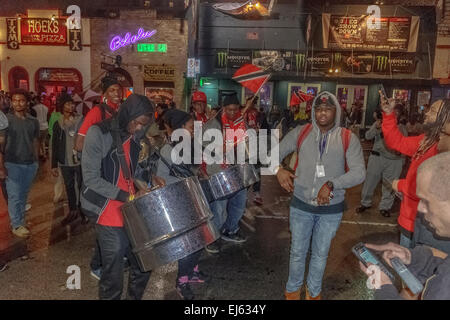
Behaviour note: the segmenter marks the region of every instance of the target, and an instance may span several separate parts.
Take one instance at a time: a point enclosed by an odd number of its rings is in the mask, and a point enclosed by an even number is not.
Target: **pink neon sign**
[[[137,35],[130,36],[132,35],[130,33],[126,33],[126,34],[123,39],[121,36],[116,36],[112,39],[110,43],[110,47],[111,51],[115,51],[119,49],[128,45],[133,44],[140,40],[146,39],[152,37],[157,31],[155,30],[144,32],[144,29],[140,28]]]

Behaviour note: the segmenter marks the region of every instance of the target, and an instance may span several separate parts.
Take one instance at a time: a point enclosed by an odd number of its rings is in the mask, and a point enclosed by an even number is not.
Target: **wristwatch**
[[[329,188],[332,192],[334,188],[334,187],[333,183],[331,181],[327,181],[326,184]]]

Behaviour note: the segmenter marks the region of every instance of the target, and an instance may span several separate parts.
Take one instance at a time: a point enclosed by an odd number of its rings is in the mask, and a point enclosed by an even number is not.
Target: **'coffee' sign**
[[[18,26],[17,19],[6,19],[7,27],[7,48],[10,49],[19,49],[18,28]]]
[[[144,65],[144,80],[147,81],[174,81],[175,77],[175,67],[171,65]]]
[[[21,40],[22,44],[27,45],[67,45],[67,34],[66,19],[57,19],[35,18],[25,18],[21,20]]]

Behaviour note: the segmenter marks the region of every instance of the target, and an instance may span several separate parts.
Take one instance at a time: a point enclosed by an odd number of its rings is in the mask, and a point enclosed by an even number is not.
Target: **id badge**
[[[320,177],[325,177],[325,170],[323,165],[322,164],[318,164],[317,166],[316,164],[316,173],[317,177],[322,178]]]

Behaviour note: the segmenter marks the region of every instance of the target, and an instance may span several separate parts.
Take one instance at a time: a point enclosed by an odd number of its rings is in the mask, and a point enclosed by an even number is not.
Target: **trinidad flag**
[[[236,71],[232,78],[234,80],[238,82],[243,86],[249,89],[255,94],[257,94],[261,87],[267,82],[271,75],[259,67],[252,64],[246,64]]]
[[[310,94],[302,92],[303,91],[294,91],[292,95],[291,96],[290,106],[292,107],[293,106],[298,105],[304,102],[307,102],[315,98],[314,97],[314,96]]]

